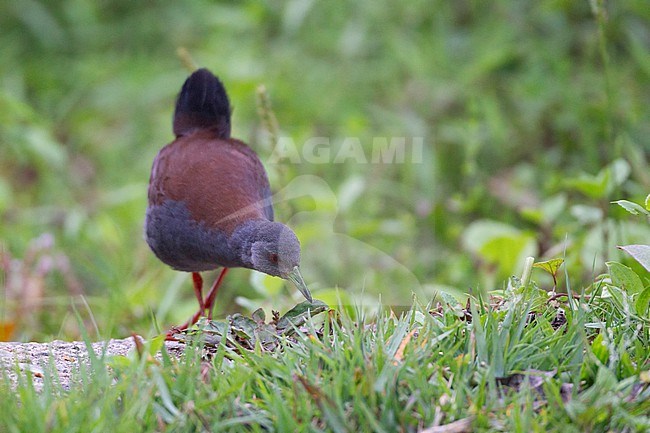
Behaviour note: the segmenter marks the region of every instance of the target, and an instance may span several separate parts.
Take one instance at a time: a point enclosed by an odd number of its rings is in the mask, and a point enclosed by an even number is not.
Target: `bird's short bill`
[[[298,266],[295,266],[291,272],[287,275],[287,279],[292,282],[309,302],[313,303],[312,295],[307,287],[301,274]]]

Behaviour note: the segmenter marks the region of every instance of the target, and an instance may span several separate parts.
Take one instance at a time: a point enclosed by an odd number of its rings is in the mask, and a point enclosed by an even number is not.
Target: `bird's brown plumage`
[[[211,130],[199,130],[189,135],[179,137],[160,151],[153,164],[148,195],[150,205],[160,205],[166,200],[184,201],[194,221],[205,223],[207,228],[218,228],[230,234],[241,220],[260,219],[273,220],[269,184],[265,171],[255,152],[239,140],[231,139],[219,139]]]

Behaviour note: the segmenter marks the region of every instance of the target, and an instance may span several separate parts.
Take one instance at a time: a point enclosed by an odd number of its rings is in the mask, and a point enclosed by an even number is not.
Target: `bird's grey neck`
[[[253,266],[252,259],[252,245],[258,240],[259,236],[269,224],[273,224],[269,221],[260,219],[261,220],[251,220],[239,225],[231,235],[229,241],[229,245],[235,253],[236,257],[240,258],[244,266],[250,268]]]

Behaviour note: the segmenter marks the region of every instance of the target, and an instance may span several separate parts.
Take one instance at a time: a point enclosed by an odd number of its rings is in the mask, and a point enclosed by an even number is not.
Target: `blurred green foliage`
[[[650,190],[648,158],[650,151],[650,12],[646,0],[600,1],[414,1],[407,3],[371,0],[343,3],[306,0],[225,2],[203,1],[152,2],[67,0],[56,1],[6,0],[0,3],[0,236],[4,289],[0,321],[18,324],[13,339],[78,335],[70,300],[89,326],[95,321],[101,336],[150,331],[153,314],[162,326],[183,321],[195,307],[188,276],[175,273],[156,260],[141,237],[150,164],[159,148],[173,139],[170,122],[175,96],[188,73],[175,53],[184,46],[198,65],[208,67],[225,81],[234,108],[233,133],[256,149],[267,166],[273,187],[283,199],[276,205],[278,220],[290,222],[302,240],[306,279],[317,296],[328,301],[365,291],[371,297],[394,290],[410,293],[417,284],[425,295],[437,287],[491,289],[520,269],[524,256],[564,257],[568,272],[588,284],[610,258],[638,266],[614,248],[618,244],[648,243],[650,229],[645,220],[632,219],[610,201],[621,199],[640,201]],[[231,273],[217,303],[218,315],[248,307],[285,308],[291,305],[286,293],[241,269]],[[265,84],[279,125],[279,137],[292,140],[300,150],[311,137],[326,137],[332,145],[328,164],[271,159],[275,148],[257,110],[256,89]],[[422,160],[415,163],[360,164],[352,158],[334,164],[333,157],[349,137],[359,140],[368,156],[375,137],[423,137]],[[42,234],[53,235],[53,244],[41,245]]]

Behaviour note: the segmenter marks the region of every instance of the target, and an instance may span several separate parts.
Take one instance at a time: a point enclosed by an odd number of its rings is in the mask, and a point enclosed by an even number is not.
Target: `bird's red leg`
[[[169,330],[166,335],[166,340],[171,341],[176,341],[173,335],[188,328],[196,323],[201,316],[207,311],[207,316],[211,321],[213,307],[217,292],[229,268],[223,268],[219,276],[211,288],[204,300],[202,297],[202,290],[203,280],[199,273],[192,273],[195,294],[199,302],[199,310],[184,324]]]
[[[199,304],[199,312],[203,313],[205,310],[205,304],[203,298],[202,292],[203,284],[203,280],[201,276],[198,272],[192,272],[192,278],[193,282],[194,292]]]
[[[205,313],[205,305],[202,293],[203,285],[203,280],[200,274],[196,272],[192,272],[192,277],[194,292],[199,304],[199,308],[197,312],[186,322],[184,324],[177,327],[176,326],[169,330],[166,335],[166,340],[170,340],[175,341],[173,337],[174,334],[186,329],[190,326],[196,323],[201,316]]]
[[[208,319],[212,320],[212,315],[214,303],[216,296],[218,290],[224,278],[227,273],[229,268],[224,267],[221,272],[218,278],[213,285],[207,295],[205,299],[204,306],[208,313]]]

